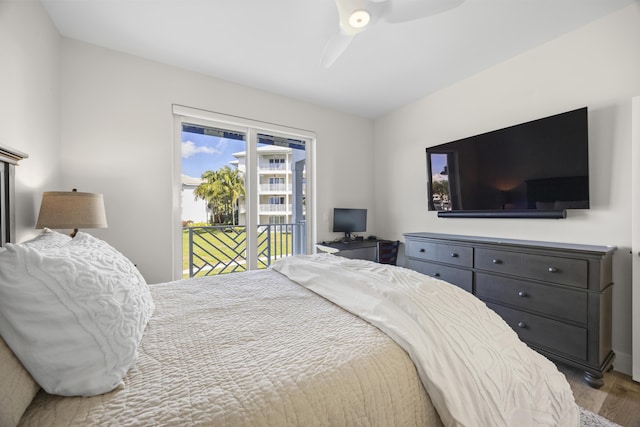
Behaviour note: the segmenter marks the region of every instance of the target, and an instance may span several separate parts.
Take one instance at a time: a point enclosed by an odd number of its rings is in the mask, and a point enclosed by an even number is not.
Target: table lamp
[[[106,228],[107,224],[104,203],[102,194],[79,192],[75,188],[70,192],[43,192],[42,201],[36,226],[37,230],[45,227],[53,229],[73,229],[71,237],[75,236],[79,228]]]

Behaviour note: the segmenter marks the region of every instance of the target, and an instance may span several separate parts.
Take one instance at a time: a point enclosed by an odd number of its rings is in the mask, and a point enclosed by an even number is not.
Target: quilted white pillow
[[[22,363],[44,390],[52,394],[88,396],[105,393],[117,387],[138,358],[137,348],[146,325],[154,310],[154,306],[147,284],[132,263],[119,252],[105,242],[80,231],[74,239],[61,247],[38,250],[23,244],[6,244],[6,250],[0,253],[0,333]]]

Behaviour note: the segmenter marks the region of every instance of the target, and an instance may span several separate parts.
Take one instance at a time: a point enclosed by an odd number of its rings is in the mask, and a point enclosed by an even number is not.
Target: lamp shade
[[[107,224],[104,203],[102,194],[94,193],[77,192],[75,189],[70,192],[44,192],[37,222],[36,228],[68,229],[89,228],[106,228]]]

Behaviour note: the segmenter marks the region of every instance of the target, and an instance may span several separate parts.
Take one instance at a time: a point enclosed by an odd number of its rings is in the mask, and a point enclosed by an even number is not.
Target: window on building
[[[283,197],[270,197],[269,200],[269,204],[274,204],[276,205],[285,204],[285,198]]]

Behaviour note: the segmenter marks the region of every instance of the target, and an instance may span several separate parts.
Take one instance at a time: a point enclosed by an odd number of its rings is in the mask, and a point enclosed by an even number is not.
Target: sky
[[[187,132],[182,132],[182,174],[198,178],[207,170],[218,170],[236,158],[232,156],[232,153],[245,151],[245,142],[243,141]]]
[[[449,178],[445,175],[444,177],[441,173],[444,169],[445,165],[447,165],[447,154],[431,154],[430,158],[431,160],[431,170],[434,181],[441,181]]]

